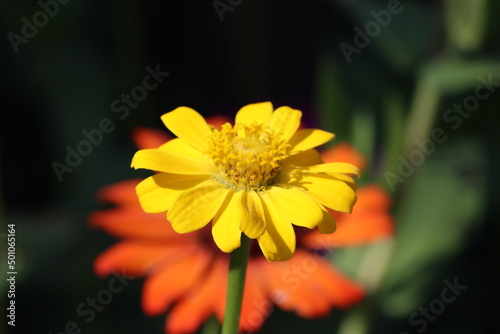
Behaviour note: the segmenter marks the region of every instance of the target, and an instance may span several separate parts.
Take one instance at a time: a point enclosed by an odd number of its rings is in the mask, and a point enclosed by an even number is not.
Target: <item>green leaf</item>
[[[496,82],[500,76],[500,63],[486,60],[468,61],[448,59],[431,62],[422,68],[419,75],[406,124],[406,129],[405,148],[408,153],[413,147],[413,141],[417,138],[423,138],[427,137],[435,121],[436,116],[439,110],[439,103],[443,95],[460,94],[468,92],[474,94],[474,88],[481,84],[480,77],[487,78],[491,75]]]
[[[480,222],[485,205],[486,191],[486,172],[484,166],[484,156],[480,145],[471,140],[464,141],[459,144],[446,147],[438,147],[440,155],[431,157],[424,165],[417,167],[415,174],[405,181],[401,199],[396,208],[395,217],[397,224],[397,234],[392,254],[381,287],[382,306],[385,313],[396,316],[407,316],[425,303],[427,297],[421,291],[427,291],[429,286],[444,279],[443,267],[461,251],[472,237]]]

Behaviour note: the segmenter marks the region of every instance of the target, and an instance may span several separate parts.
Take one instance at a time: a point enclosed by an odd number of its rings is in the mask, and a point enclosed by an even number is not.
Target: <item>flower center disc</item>
[[[252,190],[257,191],[262,190],[271,185],[275,177],[281,168],[280,161],[287,156],[289,144],[268,127],[261,124],[254,124],[250,125],[238,124],[233,127],[228,123],[223,125],[221,130],[214,130],[210,138],[210,147],[206,154],[212,160],[214,169],[213,176],[215,180],[224,185],[237,191],[242,190],[248,191]]]

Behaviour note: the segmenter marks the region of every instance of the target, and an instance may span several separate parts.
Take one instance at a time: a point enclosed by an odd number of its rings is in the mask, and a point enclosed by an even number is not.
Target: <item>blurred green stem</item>
[[[406,153],[410,152],[414,147],[414,141],[417,139],[422,139],[428,136],[434,123],[441,94],[439,88],[430,80],[425,75],[420,78],[415,92],[407,120],[406,129],[406,133],[404,149]]]
[[[238,334],[240,313],[242,304],[243,294],[245,283],[246,272],[249,255],[251,240],[246,235],[242,234],[241,246],[230,254],[230,265],[229,270],[227,291],[225,315],[222,327],[222,334]]]
[[[405,123],[404,112],[405,106],[401,97],[393,92],[386,97],[384,105],[384,124],[385,128],[384,135],[384,142],[386,150],[383,167],[382,170],[387,171],[396,171],[399,163],[398,156],[403,153],[403,141],[405,137],[404,134],[405,130],[404,127]],[[379,175],[379,183],[385,186],[386,190],[390,190],[385,178],[385,172]]]
[[[351,125],[352,129],[351,132],[352,142],[354,147],[361,152],[364,157],[370,162],[374,162],[374,144],[376,139],[375,136],[375,121],[373,112],[368,109],[359,107],[354,109]],[[365,180],[361,180],[356,184],[361,185]],[[369,173],[372,166],[368,166],[368,171]]]

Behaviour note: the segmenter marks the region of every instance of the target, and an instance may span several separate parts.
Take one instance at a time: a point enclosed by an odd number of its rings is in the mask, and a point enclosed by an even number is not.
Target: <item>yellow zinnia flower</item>
[[[322,163],[320,156],[314,148],[334,138],[333,134],[317,129],[299,129],[302,112],[288,107],[281,107],[275,110],[270,102],[246,105],[237,112],[234,126],[228,123],[224,124],[220,130],[210,126],[200,114],[188,107],[180,107],[160,117],[167,128],[178,137],[155,149],[146,149],[138,151],[133,158],[131,167],[148,169],[161,172],[142,181],[136,189],[142,208],[149,213],[167,212],[167,218],[176,232],[181,233],[191,232],[202,228],[212,221],[212,235],[217,246],[224,252],[231,252],[240,246],[241,232],[256,240],[268,261],[286,261],[294,254],[296,241],[293,224],[311,229],[317,226],[323,234],[335,232],[335,222],[325,207],[342,212],[350,212],[356,200],[355,184],[350,175],[359,175],[359,168],[347,163]]]

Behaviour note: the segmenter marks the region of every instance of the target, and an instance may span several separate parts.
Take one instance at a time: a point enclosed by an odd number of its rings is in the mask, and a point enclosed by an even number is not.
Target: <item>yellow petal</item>
[[[193,147],[183,140],[179,138],[175,138],[170,140],[157,148],[171,154],[178,155],[188,155],[196,157],[203,159],[204,156],[202,152]]]
[[[238,203],[234,200],[234,190],[230,189],[228,195],[221,207],[213,219],[212,228],[212,235],[217,246],[224,252],[229,253],[240,247],[241,232],[239,226],[238,221],[240,218],[238,215],[238,211],[233,209]]]
[[[173,229],[179,233],[188,233],[203,228],[213,218],[220,208],[230,190],[211,180],[207,180],[192,188],[181,193],[172,205],[167,214],[167,218],[172,224]]]
[[[167,211],[180,193],[195,186],[209,178],[209,176],[166,174],[157,174],[147,178],[136,186],[136,191],[141,205],[144,211],[148,213],[158,213]]]
[[[264,102],[260,103],[250,104],[241,108],[237,113],[235,119],[235,124],[242,124],[251,125],[254,123],[266,124],[268,123],[273,111],[273,107],[271,102]]]
[[[336,222],[333,216],[322,206],[321,206],[323,217],[322,221],[318,224],[318,227],[320,231],[320,233],[325,234],[330,234],[335,232],[336,230]]]
[[[355,184],[353,180],[349,177],[341,174],[332,175],[324,174],[302,174],[280,173],[276,181],[276,186],[288,187],[293,186],[306,191],[310,195],[314,197],[321,204],[334,210],[342,212],[351,212],[352,208],[356,201]]]
[[[295,251],[296,243],[295,233],[292,225],[283,219],[281,215],[275,211],[272,207],[267,205],[267,201],[264,199],[265,195],[264,193],[261,197],[266,217],[266,230],[257,240],[262,251],[267,260],[271,262],[274,261],[285,261],[291,258]]]
[[[316,201],[299,189],[290,188],[289,189],[273,186],[265,193],[266,204],[273,207],[277,213],[281,216],[288,222],[295,225],[305,227],[311,229],[317,226],[323,219],[323,215],[320,207]]]
[[[321,145],[333,139],[335,135],[332,133],[317,129],[303,129],[299,130],[290,138],[289,143],[292,146],[289,154],[293,154],[298,152],[307,150]]]
[[[287,157],[281,161],[282,168],[286,168],[288,165],[299,166],[306,166],[320,164],[322,163],[322,159],[318,151],[314,149],[309,149],[309,150],[298,153]]]
[[[208,148],[208,138],[212,132],[205,120],[198,112],[188,107],[179,107],[174,110],[163,115],[161,118],[167,128],[178,137],[182,139],[190,145],[202,152],[205,152]]]
[[[302,114],[302,112],[298,110],[285,106],[279,108],[275,110],[271,116],[269,123],[270,128],[276,132],[282,134],[282,138],[286,140],[290,139],[295,133],[299,127]]]
[[[254,239],[258,237],[264,233],[266,227],[264,210],[259,195],[253,191],[248,192],[244,191],[240,191],[235,194],[235,200],[237,204],[238,215],[241,223],[239,224],[241,231],[245,233],[249,238]]]
[[[197,155],[191,155],[188,151],[183,153],[175,151],[170,151],[168,152],[163,149],[157,148],[159,149],[146,149],[137,151],[132,160],[131,166],[134,168],[142,168],[155,171],[179,174],[210,174],[210,169],[208,161],[204,156],[196,154]]]
[[[360,173],[359,168],[351,164],[347,163],[326,163],[320,164],[310,166],[296,167],[288,167],[285,172],[292,173],[297,173],[301,174],[306,173],[324,173],[332,175],[333,174],[350,174],[355,175],[359,177]]]

